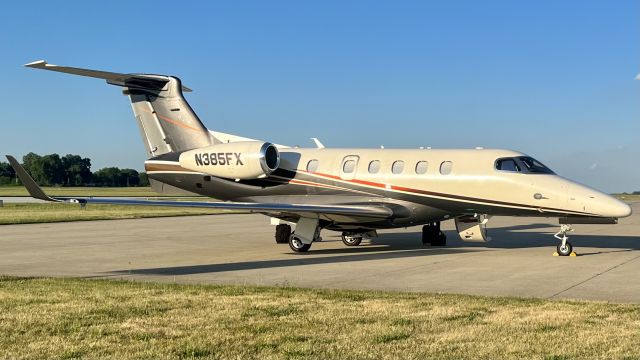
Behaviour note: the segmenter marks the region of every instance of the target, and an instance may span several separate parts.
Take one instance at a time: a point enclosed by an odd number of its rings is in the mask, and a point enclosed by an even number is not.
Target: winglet
[[[10,155],[6,155],[9,162],[15,171],[17,175],[31,196],[34,198],[47,201],[59,202],[60,200],[55,199],[48,196],[44,192],[40,187],[27,172],[18,162],[14,157]]]

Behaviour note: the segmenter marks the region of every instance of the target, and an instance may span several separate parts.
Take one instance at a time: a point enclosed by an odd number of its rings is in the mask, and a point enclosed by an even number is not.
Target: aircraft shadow
[[[251,261],[231,263],[209,264],[181,266],[123,270],[108,272],[113,275],[187,275],[245,270],[249,270],[295,266],[341,263],[348,263],[358,261],[380,260],[462,253],[483,250],[463,249],[431,248],[415,245],[411,248],[404,248],[395,246],[375,247],[362,246],[351,248],[327,250],[319,249],[306,254],[297,254],[291,253],[289,259],[282,259]],[[314,256],[320,254],[344,254],[346,253],[351,255],[333,256]]]
[[[345,263],[362,261],[409,258],[447,254],[458,254],[496,249],[547,247],[554,249],[558,242],[552,235],[557,227],[547,224],[531,224],[489,229],[489,234],[493,239],[487,243],[478,243],[462,242],[455,231],[445,231],[448,238],[446,247],[426,247],[421,244],[421,232],[408,232],[386,233],[359,246],[323,249],[321,243],[312,248],[311,252],[302,254],[286,253],[291,258],[230,263],[188,265],[184,266],[132,269],[108,272],[112,275],[187,275],[273,268],[283,268],[293,266]],[[572,241],[575,247],[601,248],[604,250],[580,253],[580,256],[594,255],[606,253],[631,251],[640,249],[640,236],[614,236],[573,234]],[[328,236],[324,242],[341,242],[337,236]],[[541,230],[537,232],[522,232],[531,229]],[[287,250],[288,246],[280,245]]]
[[[488,229],[488,234],[491,238],[491,242],[483,243],[463,242],[455,231],[445,231],[447,238],[447,248],[475,248],[498,249],[549,247],[555,248],[559,241],[552,236],[558,229],[557,225],[543,224],[530,224]],[[596,235],[582,234],[577,231],[569,234],[570,240],[576,248],[586,247],[608,249],[640,250],[640,236]],[[421,232],[415,232],[405,233],[387,233],[371,242],[378,245],[390,244],[392,242],[419,242]],[[535,231],[523,231],[525,230],[537,230]]]

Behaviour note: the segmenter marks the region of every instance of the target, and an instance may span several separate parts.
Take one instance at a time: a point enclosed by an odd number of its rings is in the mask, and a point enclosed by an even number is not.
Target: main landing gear
[[[422,241],[423,245],[431,244],[433,246],[446,246],[446,236],[440,229],[440,222],[433,222],[423,226],[422,231]]]
[[[347,246],[359,246],[363,239],[363,234],[361,233],[349,232],[343,232],[342,235],[342,242]]]
[[[560,231],[555,234],[554,237],[562,241],[557,246],[557,254],[560,256],[569,256],[573,253],[573,249],[572,245],[568,240],[567,233],[573,231],[571,225],[566,224],[562,224]]]
[[[291,227],[290,225],[286,224],[280,224],[276,226],[275,237],[275,239],[276,243],[280,244],[284,244],[288,243],[292,232]]]
[[[304,218],[300,218],[296,225],[295,231],[292,231],[292,227],[288,224],[280,224],[276,225],[275,238],[276,243],[281,244],[288,243],[291,249],[295,252],[307,252],[310,248],[313,241],[321,241],[320,233],[321,229],[317,219]]]
[[[314,241],[321,241],[320,234],[321,228],[320,228],[318,219],[308,218],[300,218],[296,224],[296,228],[294,232],[291,233],[288,240],[290,248],[295,252],[306,252],[310,249],[311,245]]]

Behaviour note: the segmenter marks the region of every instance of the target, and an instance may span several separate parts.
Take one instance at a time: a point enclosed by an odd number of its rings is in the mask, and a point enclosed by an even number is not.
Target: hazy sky
[[[195,91],[186,98],[209,128],[284,144],[311,146],[310,137],[318,137],[330,147],[472,147],[479,146],[515,149],[538,158],[560,174],[606,191],[640,191],[640,81],[633,81],[640,70],[640,1],[334,1],[123,1],[5,2],[0,12],[0,47],[1,105],[0,152],[21,156],[30,151],[41,153],[77,153],[93,158],[93,169],[111,165],[141,169],[146,155],[128,102],[117,87],[106,85],[103,81],[24,68],[22,64],[43,58],[55,64],[124,72],[141,72],[176,75]]]

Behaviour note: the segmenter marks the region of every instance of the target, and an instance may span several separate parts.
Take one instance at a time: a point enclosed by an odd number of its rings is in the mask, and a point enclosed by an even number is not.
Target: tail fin
[[[24,65],[29,67],[103,79],[109,84],[124,87],[123,93],[129,96],[135,116],[147,150],[148,157],[153,157],[172,152],[178,152],[220,143],[205,127],[184,98],[183,91],[192,91],[182,85],[180,79],[172,76],[141,74],[125,74],[53,65],[41,60]]]

